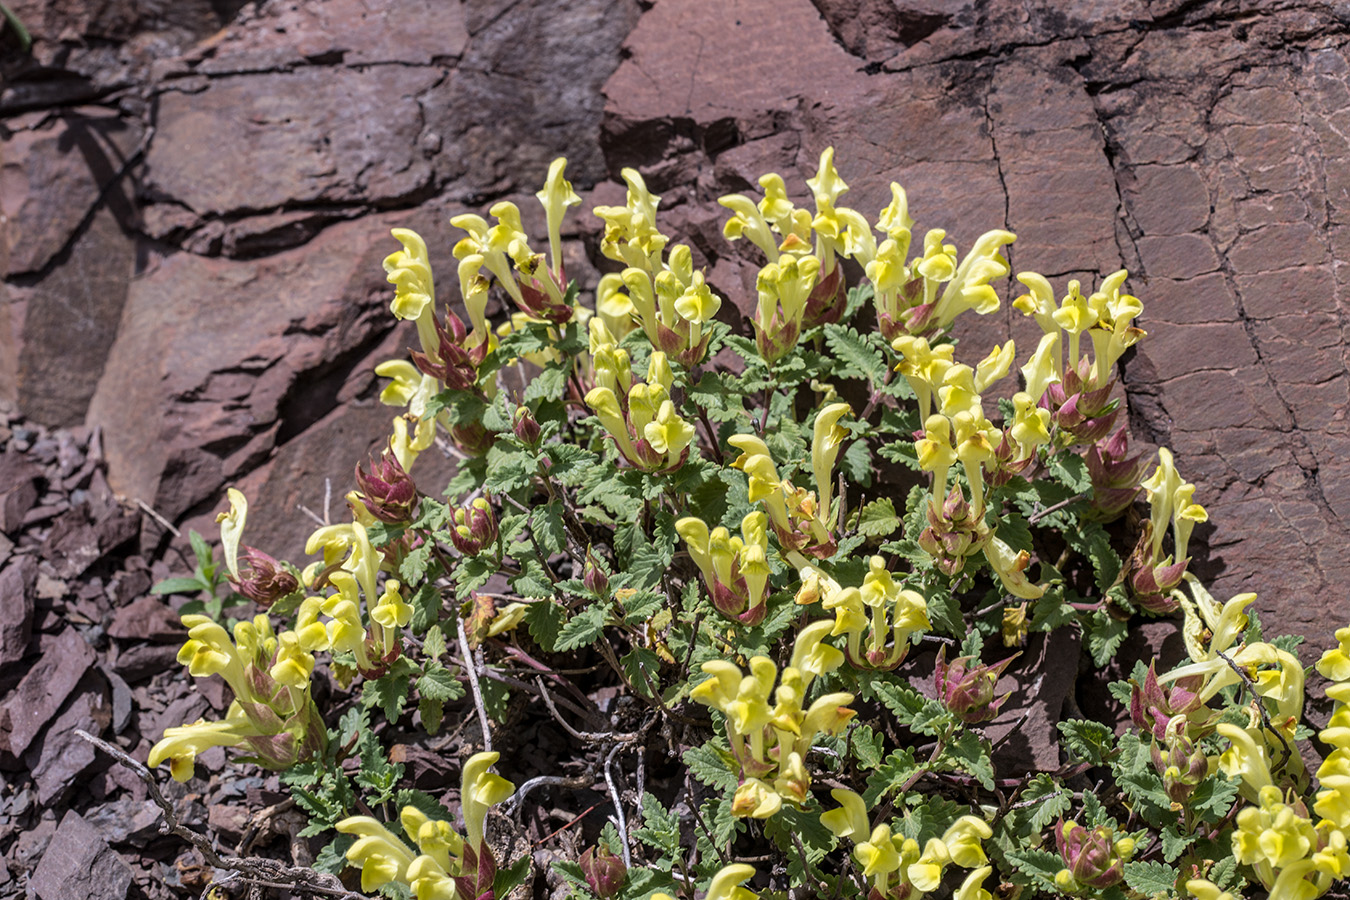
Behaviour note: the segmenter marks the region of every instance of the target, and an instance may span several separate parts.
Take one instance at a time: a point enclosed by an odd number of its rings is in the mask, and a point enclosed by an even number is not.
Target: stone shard
[[[38,564],[32,555],[24,554],[11,559],[0,571],[0,667],[19,662],[27,653],[31,636],[34,611],[34,590],[38,575]]]
[[[109,636],[122,640],[145,640],[163,643],[181,642],[186,634],[178,615],[159,598],[147,595],[138,599],[128,606],[117,609],[107,629]]]
[[[0,459],[0,533],[16,535],[26,516],[36,504],[38,499],[38,484],[44,473],[42,469],[21,454],[10,448]]]
[[[41,641],[41,657],[22,679],[11,696],[0,707],[0,748],[16,756],[23,754],[45,725],[56,715],[95,660],[95,651],[74,628],[67,628],[56,636],[44,635]]]
[[[60,714],[24,755],[24,760],[38,789],[38,802],[46,807],[76,785],[80,775],[96,763],[98,754],[94,746],[73,732],[78,729],[99,737],[111,722],[112,708],[105,679],[98,672],[88,672],[76,687],[70,700]]]
[[[131,886],[133,872],[121,856],[111,849],[99,831],[72,809],[66,813],[32,875],[30,887],[40,900],[123,900]]]

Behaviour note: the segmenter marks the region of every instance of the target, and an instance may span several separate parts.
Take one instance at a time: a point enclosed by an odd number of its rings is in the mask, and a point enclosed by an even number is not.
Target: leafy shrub
[[[1264,641],[1247,593],[1219,604],[1188,570],[1191,531],[1207,517],[1165,448],[1152,460],[1128,452],[1116,366],[1143,334],[1121,270],[1090,291],[1071,280],[1061,296],[1037,273],[1016,275],[1027,291],[1013,302],[1043,333],[1014,378],[1014,341],[960,362],[949,330],[959,315],[995,312],[1013,233],[988,231],[963,256],[938,228],[914,242],[906,194],[897,184],[875,223],[837,202],[846,189],[827,149],[812,180],[814,211],[794,206],[779,175],[761,177],[762,197],[726,196],[726,235],[761,260],[750,330],[740,335],[687,248],[658,230],[656,198],[630,169],[626,206],[599,208],[602,254],[615,263],[587,309],[562,267],[562,214],[579,201],[557,160],[538,196],[546,211],[548,254],[536,253],[512,203],[451,220],[467,234],[454,248],[464,318],[437,303],[426,246],[416,233],[394,230],[403,248],[386,259],[396,318],[415,321],[420,349],[376,368],[389,382],[380,399],[397,408],[386,452],[358,471],[348,521],[318,528],[306,550],[320,557],[300,571],[242,543],[248,503],[236,490],[221,521],[227,576],[240,596],[269,609],[227,631],[209,552],[187,585],[212,597],[183,618],[191,634],[179,657],[195,676],[222,674],[236,696],[224,720],[169,729],[150,755],[184,781],[203,748],[234,745],[250,761],[282,771],[314,834],[333,835],[320,868],[360,867],[362,889],[425,899],[501,895],[531,875],[529,854],[500,859],[484,832],[489,810],[517,789],[494,772],[491,722],[523,691],[598,755],[590,776],[607,783],[614,814],[596,846],[558,868],[576,896],[749,898],[748,882],[770,895],[912,898],[943,890],[956,896],[1235,897],[1249,884],[1280,898],[1318,897],[1350,870],[1350,627],[1318,664],[1336,704],[1315,789],[1296,745],[1313,734],[1304,721],[1305,673],[1291,640]],[[1077,718],[1059,722],[1063,765],[1051,773],[998,772],[984,728],[1009,697],[998,685],[1040,676],[1020,650],[1032,633],[1074,630],[1096,667],[1110,663],[1134,622],[1180,612],[1188,661],[1165,674],[1141,665],[1111,691],[1130,716],[1129,730]],[[459,831],[441,801],[408,787],[380,740],[395,723],[429,732],[475,716],[484,750],[463,763]],[[553,695],[585,698],[566,673],[593,661],[620,696],[611,732],[582,732],[565,720]],[[620,748],[641,754],[653,770],[677,767],[705,787],[627,801],[615,788],[610,766]],[[361,699],[338,719],[317,707],[309,686],[320,663]],[[440,442],[463,458],[445,490],[415,484],[416,461]],[[520,364],[533,373],[519,396],[500,388],[498,373]],[[519,309],[499,328],[485,314],[493,290]],[[500,674],[510,661],[549,677],[531,680]],[[849,289],[844,262],[866,279]]]

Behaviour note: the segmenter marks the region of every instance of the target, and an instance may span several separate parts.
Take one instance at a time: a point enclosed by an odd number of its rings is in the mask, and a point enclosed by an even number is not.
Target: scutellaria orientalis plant
[[[557,159],[540,193],[548,233],[536,242],[512,202],[453,218],[458,302],[438,302],[426,243],[404,228],[386,262],[395,319],[416,323],[417,348],[376,368],[394,415],[384,453],[358,467],[347,520],[314,531],[303,570],[243,544],[248,502],[233,488],[219,525],[231,585],[263,611],[228,630],[211,614],[184,615],[190,636],[178,657],[195,677],[221,674],[235,696],[224,719],[168,729],[148,760],[186,781],[205,748],[234,747],[242,759],[278,771],[326,845],[315,866],[359,875],[360,889],[420,900],[528,896],[548,880],[527,852],[490,839],[490,831],[523,830],[524,790],[548,792],[567,780],[554,771],[517,787],[490,768],[531,769],[492,748],[493,720],[526,713],[558,724],[587,750],[569,771],[601,795],[605,827],[574,818],[537,841],[554,849],[556,874],[576,898],[866,897],[875,900],[1073,897],[1309,900],[1350,874],[1350,627],[1315,665],[1335,706],[1315,772],[1306,770],[1305,672],[1292,639],[1264,640],[1249,593],[1218,602],[1190,570],[1192,533],[1208,516],[1167,450],[1131,455],[1121,417],[1120,362],[1144,335],[1124,271],[1061,286],[1025,271],[1013,306],[1042,332],[1028,354],[1009,342],[970,356],[951,337],[958,318],[998,311],[1012,232],[987,231],[962,254],[940,228],[918,234],[900,185],[875,219],[839,203],[847,189],[827,148],[801,208],[776,173],[759,178],[759,193],[726,195],[725,235],[759,266],[745,329],[696,263],[699,253],[659,230],[657,196],[628,168],[626,204],[600,208],[599,253],[612,263],[587,306],[562,265],[562,218],[579,200]],[[1022,708],[1048,647],[1082,647],[1096,668],[1109,664],[1133,626],[1152,617],[1178,618],[1188,658],[1166,673],[1142,664],[1110,690],[1129,722],[1122,732],[1092,719],[1059,720],[1061,764],[1049,772],[1004,771],[988,735]],[[410,787],[382,741],[396,731],[435,735],[449,725],[465,735],[460,788],[435,797]],[[462,460],[449,485],[417,484],[418,460],[444,444]],[[320,665],[353,697],[320,709],[311,682]],[[530,373],[521,390],[504,388],[510,368]],[[607,715],[584,688],[608,692]],[[489,318],[494,299],[513,311]]]

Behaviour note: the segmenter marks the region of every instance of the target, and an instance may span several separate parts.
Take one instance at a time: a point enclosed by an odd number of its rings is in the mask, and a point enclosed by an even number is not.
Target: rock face
[[[308,525],[294,505],[322,506],[325,484],[339,503],[352,465],[379,441],[389,415],[374,402],[373,363],[401,352],[409,336],[392,328],[379,260],[393,248],[387,229],[410,224],[431,240],[442,285],[454,285],[447,215],[533,190],[553,155],[567,154],[574,183],[610,203],[619,167],[637,165],[724,295],[744,305],[750,271],[720,235],[719,193],[750,188],[760,172],[778,170],[797,194],[825,146],[834,146],[855,208],[879,209],[892,179],[907,187],[919,229],[943,227],[962,248],[990,227],[1019,233],[1012,264],[1062,282],[1129,267],[1151,337],[1122,368],[1132,427],[1144,440],[1169,445],[1212,516],[1198,570],[1222,596],[1250,588],[1285,627],[1323,641],[1349,585],[1350,474],[1344,315],[1350,174],[1345,13],[1334,3],[1152,0],[1048,2],[909,0],[659,0],[409,2],[391,16],[360,0],[183,2],[170,17],[133,4],[27,0],[11,5],[35,37],[31,54],[2,53],[0,99],[0,396],[44,424],[101,426],[112,488],[175,521],[205,521],[228,482],[244,484],[270,516],[251,539],[294,554]],[[1008,305],[961,328],[971,344],[1035,335]],[[146,524],[141,541],[154,545],[162,533]]]

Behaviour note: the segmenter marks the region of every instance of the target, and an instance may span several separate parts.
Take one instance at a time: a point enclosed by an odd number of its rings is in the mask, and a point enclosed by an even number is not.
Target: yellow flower
[[[174,780],[181,783],[188,781],[193,776],[195,756],[208,749],[218,746],[235,746],[244,738],[239,732],[241,722],[237,719],[228,718],[224,721],[210,722],[200,719],[189,725],[166,728],[162,737],[151,749],[147,762],[148,768],[156,768],[167,758],[170,762],[170,771]]]
[[[747,864],[733,864],[722,868],[714,875],[704,900],[756,900],[756,894],[740,886],[744,882],[755,876],[755,869]]]
[[[732,810],[734,816],[761,819],[770,818],[782,808],[782,797],[768,784],[757,778],[747,778],[738,787],[733,797]]]
[[[231,507],[228,512],[219,514],[216,520],[220,525],[223,552],[228,571],[238,580],[239,576],[237,559],[240,542],[247,516],[248,506],[246,497],[243,493],[233,488],[227,488],[227,496]]]
[[[368,893],[394,881],[406,883],[407,868],[413,863],[415,856],[411,849],[379,822],[369,816],[355,816],[343,820],[335,826],[340,833],[356,835],[357,839],[346,852],[346,858],[361,869],[361,889]]]
[[[971,871],[964,880],[961,886],[954,895],[953,900],[993,900],[993,895],[982,887],[984,881],[992,871],[992,866],[983,866]]]
[[[284,631],[278,637],[277,661],[268,672],[272,678],[279,683],[292,688],[306,688],[315,665],[314,657],[302,648],[297,633],[292,631]]]
[[[1250,800],[1260,797],[1265,798],[1265,789],[1273,786],[1265,738],[1259,732],[1255,734],[1228,723],[1221,723],[1216,726],[1217,732],[1230,741],[1230,747],[1220,755],[1218,766],[1227,778],[1241,777],[1243,783],[1242,795]]]
[[[1336,630],[1335,637],[1338,642],[1338,646],[1324,652],[1316,665],[1317,671],[1326,678],[1332,681],[1341,682],[1350,681],[1350,627],[1344,627]]]
[[[560,233],[561,221],[567,207],[581,204],[581,199],[574,191],[571,185],[564,177],[567,160],[561,157],[551,162],[544,188],[535,195],[545,208],[550,249],[550,257],[555,267],[560,267],[562,258]]]
[[[945,842],[937,838],[932,838],[927,841],[920,859],[909,866],[906,873],[909,881],[920,891],[927,892],[935,890],[940,883],[944,869],[952,860]]]
[[[830,511],[833,471],[843,442],[848,436],[848,431],[838,424],[840,419],[852,412],[849,404],[840,402],[828,405],[817,414],[813,428],[813,439],[811,451],[812,467],[816,482],[818,501],[823,516],[828,516]]]
[[[383,264],[388,276],[387,280],[396,286],[396,294],[390,309],[398,320],[415,320],[423,352],[434,357],[440,342],[435,330],[435,292],[427,248],[423,239],[414,231],[396,227],[390,234],[402,244],[403,249],[386,257]]]
[[[1060,338],[1059,331],[1043,335],[1035,351],[1022,370],[1026,385],[1026,392],[1031,398],[1033,402],[1038,403],[1050,384],[1061,380],[1060,367]]]
[[[473,755],[465,764],[461,782],[461,805],[465,823],[465,835],[469,847],[480,848],[483,842],[483,822],[490,807],[507,799],[516,789],[511,782],[487,770],[499,760],[500,753],[492,752],[484,752]]]
[[[1005,589],[1016,597],[1026,600],[1039,599],[1044,593],[1046,587],[1031,582],[1023,572],[1029,563],[1029,554],[1025,551],[1015,551],[995,535],[984,546],[985,555]]]
[[[820,822],[839,838],[855,838],[868,833],[869,827],[866,806],[862,797],[849,789],[833,788],[830,795],[840,804],[839,808],[825,812],[820,815]]]

